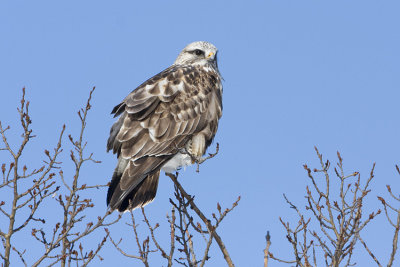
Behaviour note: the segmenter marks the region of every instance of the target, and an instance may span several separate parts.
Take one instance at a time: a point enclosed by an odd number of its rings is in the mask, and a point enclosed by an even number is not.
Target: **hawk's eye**
[[[194,50],[194,53],[198,56],[202,55],[205,53],[201,50],[199,49],[195,49],[197,50]]]

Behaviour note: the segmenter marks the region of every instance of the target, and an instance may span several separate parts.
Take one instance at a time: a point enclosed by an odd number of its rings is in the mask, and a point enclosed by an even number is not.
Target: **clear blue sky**
[[[26,158],[32,164],[39,164],[43,145],[50,149],[55,143],[62,124],[67,123],[67,133],[76,134],[78,125],[77,110],[83,105],[91,87],[96,86],[87,132],[88,148],[102,164],[86,166],[83,178],[88,184],[108,182],[116,163],[115,155],[105,153],[106,139],[114,119],[109,115],[111,109],[139,84],[170,65],[183,47],[192,41],[207,40],[219,48],[219,67],[224,79],[224,113],[216,140],[222,147],[217,157],[203,165],[199,174],[191,167],[181,174],[183,184],[207,212],[211,212],[218,201],[224,206],[230,205],[239,194],[243,197],[240,205],[226,219],[219,230],[237,266],[262,266],[266,230],[272,233],[272,253],[288,257],[290,248],[278,219],[279,215],[295,224],[297,220],[294,212],[285,203],[282,192],[303,208],[305,187],[309,182],[301,165],[318,166],[313,146],[317,146],[323,154],[334,162],[337,149],[343,154],[346,172],[359,171],[363,178],[367,177],[373,162],[377,162],[376,177],[366,210],[371,211],[379,207],[375,195],[385,195],[385,184],[391,184],[394,192],[400,192],[400,181],[393,166],[400,163],[400,29],[400,1],[287,1],[269,1],[93,1],[1,1],[0,6],[0,119],[5,124],[16,125],[16,109],[23,85],[27,88],[35,132],[38,136],[32,143]],[[366,230],[363,236],[382,263],[387,263],[392,233],[384,217],[380,216]],[[147,209],[148,215],[156,221],[165,223],[165,215],[169,210],[168,198],[172,196],[172,185],[170,179],[162,175],[156,200]],[[118,261],[122,264],[135,263],[108,247],[101,254],[105,259],[100,266],[109,266]],[[104,213],[106,189],[94,192],[93,198],[100,202],[94,213]],[[112,229],[114,239],[124,236],[128,245],[127,226],[121,223]],[[360,248],[354,259],[361,267],[374,264]],[[212,266],[222,266],[223,258],[214,245]],[[31,237],[29,231],[17,238],[27,243]],[[72,171],[66,148],[64,158],[69,165],[64,172]],[[19,140],[19,133],[14,126],[12,142]],[[5,153],[0,153],[0,162],[5,161]],[[31,254],[39,248],[32,245]],[[153,261],[153,267],[162,264]]]

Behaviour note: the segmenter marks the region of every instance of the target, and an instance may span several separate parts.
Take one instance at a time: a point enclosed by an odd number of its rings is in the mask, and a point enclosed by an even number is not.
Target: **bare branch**
[[[286,201],[290,207],[296,210],[299,220],[296,227],[292,227],[281,219],[281,222],[287,233],[287,239],[292,246],[295,259],[295,263],[299,266],[311,266],[312,261],[317,266],[315,247],[319,248],[325,257],[325,264],[328,266],[338,266],[345,260],[345,266],[354,265],[351,261],[354,249],[358,240],[360,240],[359,234],[380,212],[380,210],[373,212],[366,216],[363,216],[363,203],[365,199],[370,191],[369,187],[370,183],[374,177],[374,172],[375,164],[373,164],[369,177],[361,187],[361,176],[357,171],[346,175],[343,169],[343,160],[339,152],[337,154],[338,162],[334,172],[338,180],[333,181],[329,170],[330,164],[329,160],[324,160],[316,147],[315,149],[320,165],[320,169],[315,168],[313,171],[305,164],[304,167],[312,184],[310,188],[306,186],[306,199],[307,203],[306,210],[311,211],[311,217],[307,219],[304,213],[284,196]],[[309,229],[309,223],[311,219],[319,224],[319,229]],[[268,256],[272,259],[287,263],[292,261],[278,259],[269,252]],[[335,192],[331,184],[336,181],[339,183],[339,190]],[[314,176],[313,172],[317,174],[321,174],[325,179],[321,180]],[[355,183],[349,182],[349,179],[356,179]],[[299,237],[301,232],[302,238]],[[310,235],[311,239],[307,236]]]
[[[234,265],[228,252],[224,243],[215,230],[214,232],[213,226],[210,221],[206,217],[200,210],[194,202],[192,197],[186,192],[178,181],[177,178],[178,174],[174,175],[170,173],[165,174],[169,176],[184,197],[190,204],[191,209],[195,211],[195,212],[200,218],[206,226],[209,232],[211,232],[218,245],[220,249],[223,254],[225,260],[230,267],[234,266]]]
[[[264,267],[268,267],[268,261],[269,249],[271,245],[270,236],[269,231],[267,231],[266,240],[266,248],[264,250]]]

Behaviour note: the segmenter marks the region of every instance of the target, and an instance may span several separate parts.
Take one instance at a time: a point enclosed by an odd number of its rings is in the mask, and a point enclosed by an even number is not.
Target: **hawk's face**
[[[204,66],[210,64],[217,68],[217,53],[218,51],[216,47],[210,43],[202,41],[194,42],[186,46],[181,52],[174,63],[176,65],[184,65],[188,64],[193,65],[199,65]]]

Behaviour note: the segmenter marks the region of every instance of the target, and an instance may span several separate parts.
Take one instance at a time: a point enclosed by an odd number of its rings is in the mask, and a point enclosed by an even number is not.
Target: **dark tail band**
[[[108,190],[107,197],[107,205],[113,210],[118,209],[118,211],[123,212],[127,210],[132,210],[136,208],[141,207],[151,202],[155,198],[157,190],[160,172],[158,171],[154,173],[149,175],[142,180],[131,192],[126,195],[122,201],[117,201],[124,192],[120,188],[119,184],[123,173],[114,172],[111,183]]]

